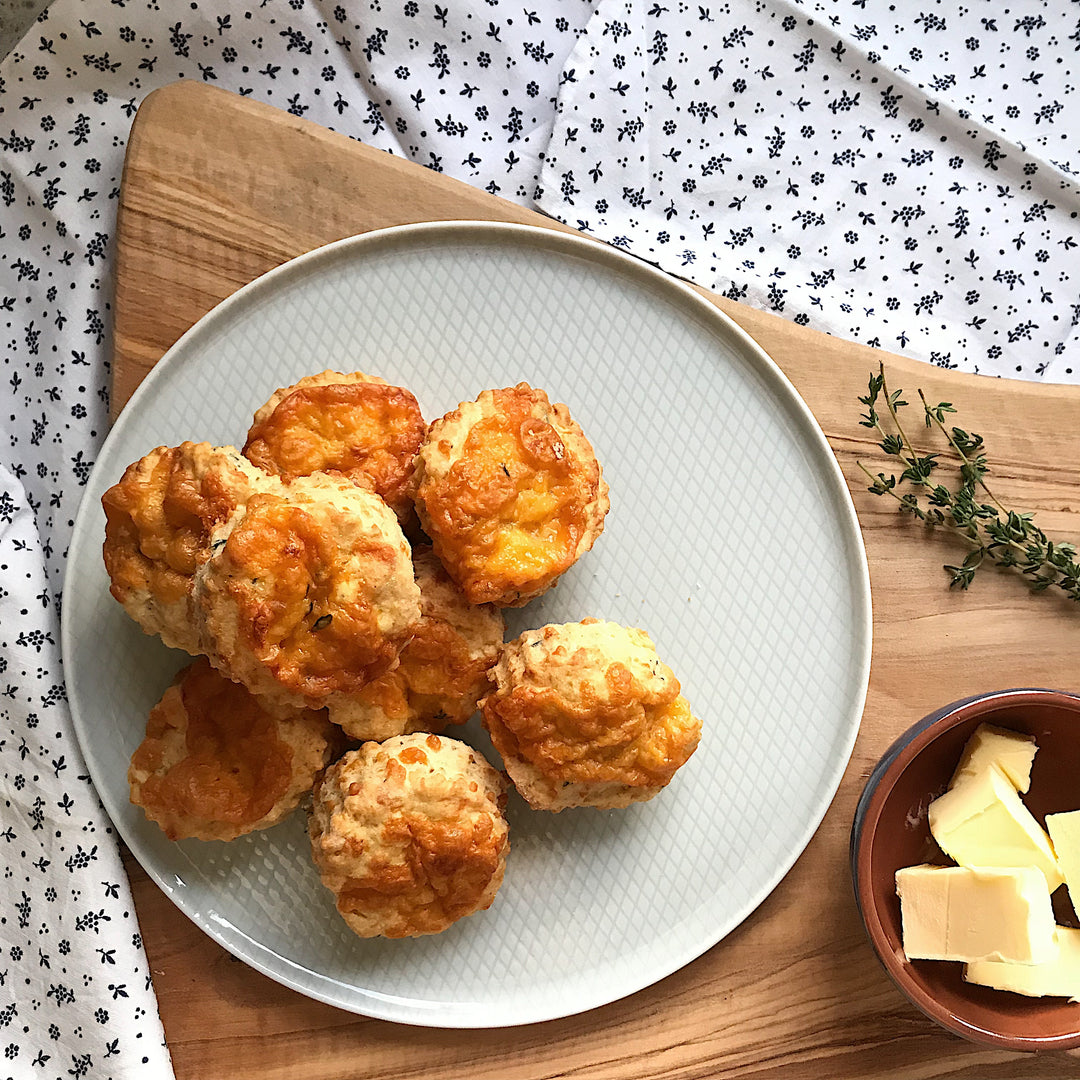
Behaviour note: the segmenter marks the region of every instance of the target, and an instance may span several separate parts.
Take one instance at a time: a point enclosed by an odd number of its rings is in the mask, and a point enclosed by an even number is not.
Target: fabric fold
[[[0,787],[5,805],[0,833],[7,858],[0,921],[0,1017],[12,1040],[5,1044],[5,1059],[23,1075],[163,1076],[172,1073],[130,891],[112,826],[99,801],[78,746],[71,736],[59,651],[58,605],[47,581],[37,523],[26,492],[9,470],[0,467],[0,714]]]

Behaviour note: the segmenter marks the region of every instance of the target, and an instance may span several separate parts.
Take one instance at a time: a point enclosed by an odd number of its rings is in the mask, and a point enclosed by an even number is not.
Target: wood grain
[[[928,711],[967,694],[1025,684],[1079,690],[1080,611],[1055,596],[1033,597],[1007,573],[985,572],[969,592],[949,592],[941,566],[959,553],[946,537],[930,536],[867,491],[855,461],[880,457],[857,420],[868,374],[884,359],[893,385],[956,403],[964,423],[986,436],[999,498],[1034,512],[1053,537],[1080,537],[1076,468],[1080,389],[966,376],[830,338],[770,315],[709,296],[763,346],[790,378],[820,422],[850,484],[871,567],[875,636],[870,686],[860,735],[839,792],[805,853],[766,902],[720,944],[679,972],[638,994],[581,1016],[517,1029],[461,1032],[421,1029],[360,1018],[306,999],[237,962],[187,921],[128,858],[136,902],[167,1036],[179,1080],[355,1077],[432,1080],[468,1075],[476,1080],[692,1080],[722,1077],[1067,1077],[1080,1070],[1080,1054],[1011,1055],[970,1044],[931,1025],[894,988],[870,951],[857,916],[847,868],[848,837],[855,803],[873,764],[893,738]],[[329,241],[382,226],[425,220],[484,219],[560,226],[538,215],[264,105],[200,85],[176,84],[149,95],[133,122],[122,187],[117,236],[113,408],[121,407],[145,373],[185,329],[236,288],[283,261]]]

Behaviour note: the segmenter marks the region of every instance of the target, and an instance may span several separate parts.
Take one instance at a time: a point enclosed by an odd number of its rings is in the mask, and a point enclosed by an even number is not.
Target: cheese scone
[[[489,605],[471,605],[429,548],[413,550],[414,576],[420,591],[421,617],[395,668],[371,682],[335,711],[335,721],[348,734],[360,740],[379,740],[414,731],[438,732],[448,725],[464,723],[475,713],[480,696],[488,689],[487,671],[496,661],[506,628],[500,610]]]
[[[237,521],[210,542],[214,552],[198,571],[193,592],[193,609],[199,626],[201,647],[221,672],[266,699],[268,707],[328,707],[332,721],[338,705],[394,665],[420,617],[420,593],[414,579],[411,552],[395,516],[380,497],[338,475],[315,474],[283,484],[283,494],[255,494]]]
[[[235,448],[187,441],[176,447],[158,447],[127,467],[121,479],[104,493],[101,500],[107,518],[103,555],[110,582],[110,592],[147,634],[159,634],[165,644],[195,654],[200,651],[188,604],[196,570],[210,555],[210,535],[231,520],[255,491],[276,489],[278,482],[248,462]]]
[[[672,670],[659,659],[650,637],[642,630],[587,618],[579,623],[551,625],[527,631],[506,646],[490,674],[494,687],[480,702],[484,723],[515,787],[533,808],[557,812],[569,807],[621,808],[656,797],[697,748],[701,730]]]
[[[441,933],[461,918],[490,907],[502,881],[509,845],[503,777],[467,745],[435,734],[416,733],[364,744],[330,766],[316,784],[309,823],[312,857],[324,885],[335,895],[337,909],[350,927],[360,937],[402,938]]]
[[[433,423],[418,456],[416,505],[421,523],[443,565],[473,603],[489,603],[504,607],[522,606],[544,592],[597,541],[609,506],[608,488],[591,445],[565,405],[551,403],[545,392],[522,382],[515,387],[485,391]]]
[[[149,715],[145,736],[132,757],[128,775],[131,802],[141,807],[149,819],[157,823],[170,839],[228,840],[276,824],[295,809],[339,745],[341,736],[322,711],[298,710],[284,719],[273,716],[243,687],[224,678],[202,657],[181,672]]]
[[[335,471],[371,488],[387,502],[404,523],[413,515],[414,469],[416,454],[426,434],[426,425],[413,393],[361,372],[341,373],[327,370],[280,389],[255,414],[242,454],[263,470],[286,480],[318,472]]]

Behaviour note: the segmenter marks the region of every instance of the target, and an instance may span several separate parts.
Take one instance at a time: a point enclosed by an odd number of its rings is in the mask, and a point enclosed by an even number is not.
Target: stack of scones
[[[535,811],[626,807],[658,795],[698,745],[701,727],[645,631],[595,619],[538,627],[505,644],[503,608],[524,606],[547,590],[598,541],[609,506],[608,488],[591,444],[566,407],[526,384],[484,392],[428,425],[412,392],[367,374],[325,371],[278,390],[255,413],[242,450],[192,442],[152,449],[105,492],[106,533],[103,552],[113,596],[145,632],[194,656],[152,710],[128,773],[132,801],[172,839],[228,840],[278,823],[310,796],[308,819],[313,861],[347,925],[359,936],[402,938],[436,933],[491,905],[503,879],[510,841],[504,807],[512,784]],[[467,722],[478,708],[506,772],[444,729]]]

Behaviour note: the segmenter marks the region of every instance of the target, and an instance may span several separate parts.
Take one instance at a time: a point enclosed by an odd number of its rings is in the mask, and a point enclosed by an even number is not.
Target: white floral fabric
[[[154,88],[181,78],[205,81],[270,103],[524,205],[531,205],[686,278],[820,329],[950,367],[1029,379],[1077,381],[1074,340],[1080,313],[1071,255],[1078,243],[1075,58],[1080,12],[1065,0],[976,1],[960,8],[929,0],[910,8],[883,0],[698,2],[671,0],[266,0],[56,0],[0,67],[0,737],[0,853],[0,1077],[167,1077],[170,1065],[117,842],[86,773],[66,704],[59,629],[65,554],[80,498],[107,429],[111,279],[115,217],[127,133],[140,101]]]
[[[959,6],[934,0],[907,6],[888,0],[755,0],[754,4],[603,0],[568,60],[537,202],[549,214],[724,295],[826,332],[950,368],[1018,378],[1077,382],[1076,339],[1080,310],[1073,252],[1080,240],[1078,187],[1080,101],[1075,92],[1080,21],[1074,2],[1030,0],[1004,8],[988,0]]]

